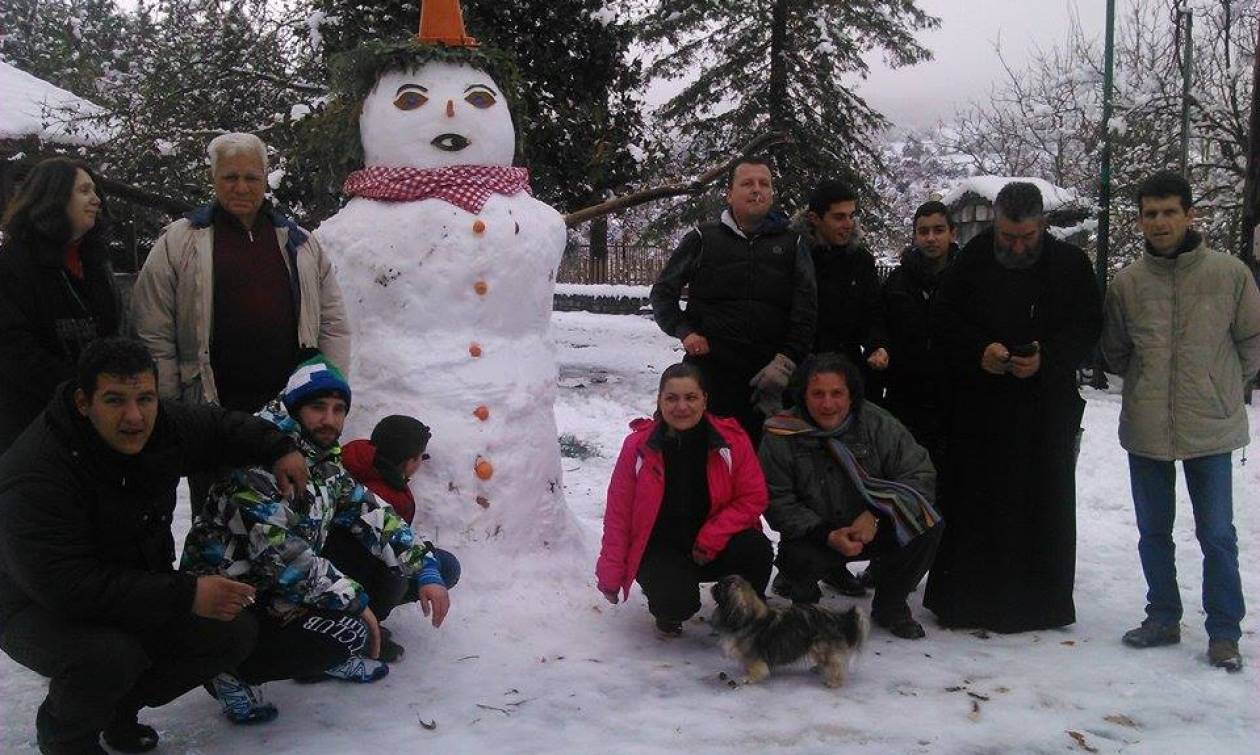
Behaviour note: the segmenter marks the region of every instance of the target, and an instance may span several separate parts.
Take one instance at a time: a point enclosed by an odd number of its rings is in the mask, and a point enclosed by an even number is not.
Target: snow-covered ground
[[[629,419],[650,412],[658,373],[682,354],[647,318],[556,312],[553,322],[563,385],[556,410],[559,431],[599,451],[593,458],[564,458],[566,495],[586,538],[578,549],[512,563],[487,542],[459,550],[465,569],[446,624],[435,632],[412,606],[398,610],[388,623],[409,652],[386,679],[372,685],[271,683],[264,691],[281,709],[279,720],[261,727],[234,727],[219,715],[217,704],[199,689],[141,718],[160,730],[163,752],[227,753],[252,751],[280,753],[436,752],[456,753],[849,752],[1025,753],[1029,752],[1254,753],[1260,741],[1256,619],[1244,622],[1243,654],[1254,665],[1233,676],[1207,666],[1199,598],[1200,559],[1183,487],[1176,536],[1186,615],[1181,646],[1140,651],[1124,648],[1118,637],[1141,618],[1145,589],[1138,562],[1125,459],[1115,439],[1120,397],[1090,392],[1079,472],[1077,624],[1068,629],[1007,636],[940,630],[918,604],[911,603],[929,631],[925,641],[899,641],[877,628],[844,689],[830,690],[803,667],[778,671],[761,685],[730,688],[718,676],[740,672],[719,650],[705,623],[693,620],[680,640],[658,640],[637,587],[628,604],[609,606],[595,590],[592,571],[600,536],[604,489]],[[44,680],[0,656],[1,753],[32,751],[35,712],[47,686]],[[1235,504],[1245,590],[1252,606],[1260,605],[1260,516],[1256,511],[1260,459],[1241,467],[1235,454]],[[842,607],[851,600],[828,593],[825,605]],[[1251,410],[1251,427],[1260,426],[1260,411]]]

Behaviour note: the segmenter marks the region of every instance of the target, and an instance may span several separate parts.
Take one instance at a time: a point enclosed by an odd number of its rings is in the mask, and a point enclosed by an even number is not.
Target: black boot
[[[65,733],[65,728],[48,713],[48,703],[46,700],[37,711],[36,723],[39,751],[44,755],[108,755],[107,751],[99,744],[99,731],[81,735],[72,739],[63,739],[57,735]]]
[[[155,729],[151,727],[137,722],[133,714],[129,721],[121,720],[112,723],[101,733],[107,745],[116,750],[126,753],[137,753],[148,752],[157,746],[159,737]]]
[[[380,651],[378,657],[379,660],[386,663],[394,663],[400,661],[403,657],[405,653],[405,648],[393,640],[391,631],[384,626],[380,627],[381,635]]]
[[[839,569],[823,578],[822,582],[831,587],[843,595],[851,597],[861,597],[866,595],[866,589],[860,581],[849,571],[847,567],[842,565]]]

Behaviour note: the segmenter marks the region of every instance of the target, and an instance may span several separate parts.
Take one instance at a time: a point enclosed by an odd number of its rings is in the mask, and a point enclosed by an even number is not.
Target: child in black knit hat
[[[379,421],[369,439],[354,440],[342,446],[342,460],[346,469],[356,481],[368,488],[378,499],[389,504],[401,518],[411,525],[415,516],[416,502],[407,482],[429,456],[424,452],[432,435],[430,428],[416,418],[402,415],[390,415]],[[443,581],[448,590],[454,587],[460,576],[460,563],[450,551],[434,548]],[[391,655],[387,660],[395,660],[402,655],[402,648],[392,641],[383,626],[382,656]]]

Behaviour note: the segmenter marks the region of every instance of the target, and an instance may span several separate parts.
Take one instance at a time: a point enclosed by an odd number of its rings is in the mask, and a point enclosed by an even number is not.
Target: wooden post
[[[608,282],[608,224],[607,215],[594,218],[590,223],[589,234],[589,271],[588,282],[602,284]]]

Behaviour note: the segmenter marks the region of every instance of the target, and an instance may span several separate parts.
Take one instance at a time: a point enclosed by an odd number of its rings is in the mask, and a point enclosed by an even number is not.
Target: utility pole
[[[1097,246],[1095,264],[1097,284],[1101,293],[1105,294],[1107,283],[1111,197],[1111,151],[1112,131],[1111,127],[1114,66],[1114,38],[1115,0],[1107,0],[1106,13],[1103,90],[1102,133],[1102,145]],[[1095,356],[1090,386],[1100,390],[1108,387],[1100,351],[1095,346]]]
[[[1183,33],[1184,48],[1182,72],[1183,76],[1183,83],[1181,109],[1181,136],[1180,171],[1188,180],[1190,111],[1193,56],[1193,42],[1192,38],[1193,24],[1193,9],[1178,10],[1178,15],[1184,20]]]

